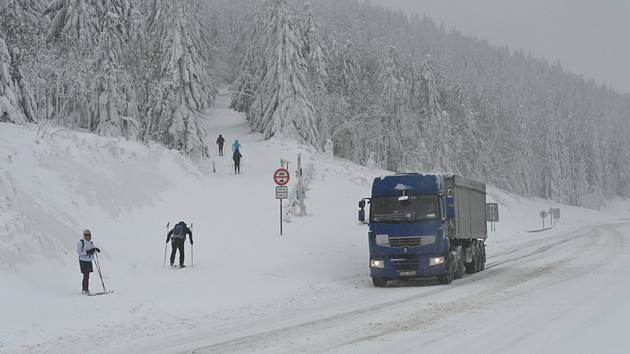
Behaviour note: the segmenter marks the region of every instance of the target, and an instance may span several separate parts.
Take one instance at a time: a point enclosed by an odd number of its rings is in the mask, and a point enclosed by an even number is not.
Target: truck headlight
[[[379,268],[383,269],[384,267],[384,260],[370,260],[370,266],[373,268]]]
[[[438,257],[430,257],[429,261],[429,265],[432,266],[434,266],[444,264],[445,260],[446,259],[442,256]]]

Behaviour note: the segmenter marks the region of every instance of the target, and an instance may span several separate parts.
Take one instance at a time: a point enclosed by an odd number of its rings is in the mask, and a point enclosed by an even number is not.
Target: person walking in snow
[[[184,247],[186,235],[189,235],[190,244],[193,245],[193,235],[191,230],[187,226],[185,222],[181,221],[175,225],[173,229],[168,232],[166,242],[167,243],[172,240],[172,251],[170,259],[170,264],[172,268],[174,266],[175,256],[177,251],[179,250],[179,263],[180,267],[185,267],[184,262],[185,256],[184,251]]]
[[[219,156],[224,156],[224,151],[223,151],[225,140],[222,136],[221,134],[220,134],[216,142],[218,146],[219,150]]]
[[[82,286],[82,294],[89,295],[89,276],[92,271],[93,273],[93,264],[92,264],[94,252],[99,252],[100,254],[100,249],[94,246],[91,240],[91,234],[90,230],[85,229],[83,233],[83,238],[79,240],[76,247],[79,258],[80,270],[83,275]]]
[[[242,155],[238,149],[236,149],[233,154],[234,168],[234,173],[236,174],[240,174],[241,170],[240,167],[240,163],[243,156]]]
[[[233,152],[239,150],[240,152],[241,148],[241,145],[238,139],[236,139],[232,146],[232,150]]]

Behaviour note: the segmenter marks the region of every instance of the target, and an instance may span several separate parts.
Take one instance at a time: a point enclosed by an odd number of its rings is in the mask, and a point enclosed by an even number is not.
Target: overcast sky
[[[623,92],[630,93],[630,0],[369,0],[388,7],[412,11],[432,17],[438,24],[442,22],[449,28],[456,28],[467,34],[471,34],[499,45],[506,44],[512,49],[522,49],[536,56],[559,61],[565,69],[582,74],[587,78],[592,78],[601,83],[606,83]]]

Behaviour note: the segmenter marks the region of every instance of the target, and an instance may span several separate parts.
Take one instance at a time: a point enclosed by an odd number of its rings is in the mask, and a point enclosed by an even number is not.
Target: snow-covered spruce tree
[[[327,58],[325,47],[320,32],[320,25],[315,18],[310,2],[306,2],[304,9],[304,13],[302,21],[302,29],[305,40],[305,47],[307,63],[309,68],[309,76],[311,84],[317,91],[325,92],[326,88],[325,85],[329,78]]]
[[[266,71],[263,77],[255,95],[255,100],[246,114],[253,128],[268,138],[277,135],[281,135],[295,138],[302,142],[321,148],[319,132],[316,122],[315,108],[313,104],[313,96],[308,81],[308,68],[305,56],[305,39],[294,17],[290,12],[284,0],[269,0],[264,6],[265,15],[261,17],[264,23],[259,44],[263,49]]]
[[[420,166],[437,171],[448,171],[454,169],[453,162],[455,157],[452,153],[450,143],[450,128],[449,115],[442,110],[438,85],[436,81],[433,69],[431,56],[427,55],[421,68],[419,78],[420,82],[418,94],[420,105],[420,109],[418,113],[420,118],[421,134],[422,139],[426,148],[427,166]]]
[[[99,37],[99,21],[105,13],[105,3],[110,1],[94,0],[53,0],[43,13],[51,18],[46,39],[47,45],[52,54],[50,60],[54,61],[55,65],[48,68],[46,73],[42,73],[48,88],[46,92],[46,118],[53,119],[57,123],[71,128],[92,129],[90,116],[88,112],[89,98],[89,82],[92,76],[94,53]]]
[[[44,7],[41,0],[5,0],[0,2],[0,32],[4,33],[5,43],[11,58],[12,76],[15,86],[14,91],[19,93],[20,104],[24,112],[27,121],[32,122],[38,120],[38,104],[35,92],[45,90],[45,86],[37,82],[37,74],[41,70],[40,63],[46,61],[46,50],[43,45],[43,39],[45,35],[45,31],[48,27],[47,18],[41,15]]]
[[[129,35],[126,24],[128,20],[130,8],[128,0],[120,0],[110,2],[111,8],[103,17],[100,23],[100,33],[95,58],[94,76],[90,81],[90,91],[88,111],[90,115],[90,129],[100,135],[109,136],[123,136],[129,139],[137,139],[140,128],[138,105],[131,77],[123,65],[124,58],[129,49]]]
[[[247,23],[250,24],[246,27],[244,36],[240,40],[242,43],[242,56],[239,62],[239,73],[235,81],[232,85],[232,99],[230,105],[231,108],[239,112],[248,112],[256,97],[256,93],[263,77],[265,76],[267,69],[264,54],[264,48],[261,44],[262,38],[266,24],[267,6],[264,2],[259,2],[247,16]]]
[[[66,42],[70,42],[80,46],[93,45],[98,37],[100,19],[105,12],[104,3],[109,1],[95,0],[53,0],[44,14],[52,14],[52,22],[48,34],[48,42],[54,42],[59,41]]]
[[[315,18],[310,2],[306,2],[301,18],[301,24],[303,35],[305,39],[305,55],[308,67],[308,82],[311,88],[317,120],[316,124],[319,128],[321,141],[324,142],[332,137],[335,117],[336,106],[343,104],[342,99],[329,94],[328,89],[329,74],[328,72],[327,51],[320,30],[320,25]]]
[[[208,150],[205,140],[205,133],[198,119],[198,113],[206,109],[213,101],[216,91],[206,71],[206,60],[203,56],[205,44],[198,16],[199,0],[183,0],[179,1],[163,0],[155,0],[148,24],[148,32],[154,41],[157,55],[153,58],[156,71],[154,87],[150,94],[148,106],[149,123],[144,132],[144,139],[158,141],[170,148],[182,151],[194,158],[204,158],[208,156]]]
[[[17,69],[14,67],[11,55],[7,47],[2,30],[0,30],[0,122],[6,122],[22,124],[28,121],[27,117],[22,106],[22,93],[15,76]]]

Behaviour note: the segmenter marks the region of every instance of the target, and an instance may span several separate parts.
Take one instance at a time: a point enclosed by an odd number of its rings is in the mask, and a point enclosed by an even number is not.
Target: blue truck
[[[443,284],[449,284],[455,279],[463,277],[465,272],[470,274],[484,270],[486,260],[485,241],[487,237],[486,210],[486,188],[484,184],[465,177],[452,174],[427,174],[407,173],[376,178],[373,183],[371,197],[362,199],[359,203],[359,221],[369,224],[370,275],[376,288],[387,286],[389,281],[436,277]],[[369,204],[369,220],[366,221],[366,208]]]

